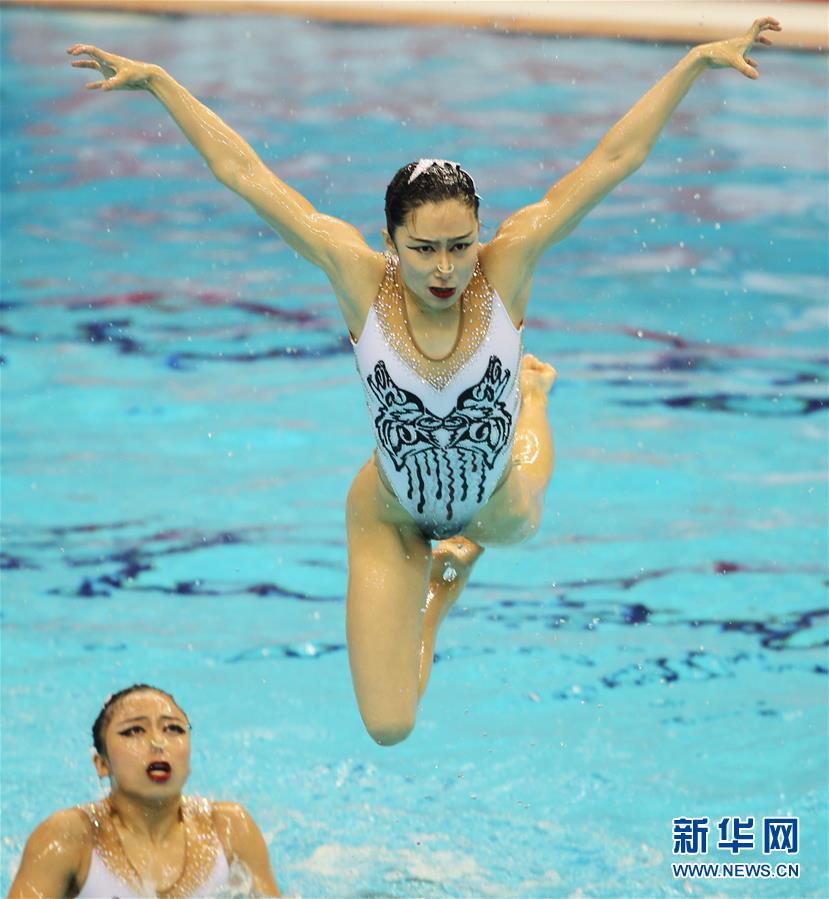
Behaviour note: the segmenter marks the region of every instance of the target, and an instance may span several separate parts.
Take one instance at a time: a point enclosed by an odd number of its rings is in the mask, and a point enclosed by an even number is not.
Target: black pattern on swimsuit
[[[417,491],[417,512],[423,513],[426,500],[424,473],[435,486],[435,498],[445,503],[445,519],[452,523],[456,499],[466,501],[470,490],[470,474],[477,474],[477,502],[482,503],[487,472],[492,470],[498,457],[508,442],[512,427],[512,418],[501,398],[511,375],[494,354],[481,380],[460,394],[453,410],[444,417],[433,414],[415,394],[399,387],[390,377],[383,361],[378,361],[366,382],[381,405],[374,422],[378,441],[392,460],[397,471],[406,470],[409,500],[414,500]],[[435,529],[436,536],[447,536],[458,531],[455,526],[442,533],[440,527]]]

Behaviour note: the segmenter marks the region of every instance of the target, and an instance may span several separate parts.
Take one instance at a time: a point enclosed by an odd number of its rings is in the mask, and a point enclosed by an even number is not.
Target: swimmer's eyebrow
[[[142,721],[150,721],[151,719],[147,716],[138,716],[133,718],[123,719],[115,726],[123,726],[130,723]],[[178,721],[183,721],[184,719],[178,716],[169,716],[163,715],[159,717],[163,720]]]
[[[464,240],[469,238],[475,233],[470,231],[466,234],[461,236],[448,238],[448,242],[455,242]],[[433,244],[440,241],[435,240],[420,238],[410,233],[410,239],[420,242]]]

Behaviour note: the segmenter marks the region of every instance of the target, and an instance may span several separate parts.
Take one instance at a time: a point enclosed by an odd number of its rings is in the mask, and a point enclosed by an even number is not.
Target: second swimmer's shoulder
[[[94,843],[94,835],[93,826],[88,815],[79,807],[74,807],[55,812],[40,823],[30,836],[26,846],[25,855],[37,860],[37,864],[68,878],[75,878],[86,865]]]
[[[84,845],[94,842],[94,831],[90,816],[81,806],[75,806],[57,811],[44,820],[38,827],[33,834],[41,834],[53,839],[57,839],[62,843]],[[93,809],[91,803],[88,808]]]
[[[211,810],[213,819],[217,827],[221,825],[232,827],[246,824],[251,818],[245,807],[235,802],[225,801],[211,802]]]

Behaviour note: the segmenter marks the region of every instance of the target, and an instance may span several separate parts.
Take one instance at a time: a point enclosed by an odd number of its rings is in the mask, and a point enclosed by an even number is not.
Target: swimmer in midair
[[[100,778],[109,778],[110,794],[101,801],[56,812],[35,828],[27,843],[8,899],[54,899],[151,896],[181,899],[222,895],[272,897],[280,895],[264,839],[250,814],[240,805],[181,796],[190,771],[190,721],[171,695],[147,684],[135,684],[109,697],[93,725],[94,764]]]
[[[781,30],[774,17],[758,18],[742,36],[694,47],[608,131],[587,158],[538,201],[508,216],[488,243],[480,243],[479,201],[472,178],[454,161],[426,158],[402,167],[386,189],[385,253],[375,252],[354,226],[322,213],[269,169],[249,144],[159,66],[135,61],[81,43],[69,49],[74,66],[98,70],[104,79],[86,85],[90,90],[147,90],[162,103],[219,181],[244,198],[295,250],[327,274],[354,346],[377,441],[377,450],[355,478],[347,500],[348,560],[347,634],[353,683],[364,724],[377,743],[390,746],[406,738],[414,727],[418,703],[430,676],[437,629],[460,594],[483,547],[520,542],[537,530],[553,465],[553,441],[547,418],[547,399],[556,375],[554,368],[521,351],[522,333],[535,270],[542,254],[569,234],[608,193],[644,163],[665,123],[698,77],[708,69],[730,67],[755,80],[758,64],[747,54],[755,43],[771,44],[764,32]]]

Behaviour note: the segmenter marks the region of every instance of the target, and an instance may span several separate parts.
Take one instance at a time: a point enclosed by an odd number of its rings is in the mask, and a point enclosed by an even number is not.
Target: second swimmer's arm
[[[8,894],[8,899],[61,899],[68,895],[75,895],[81,885],[76,880],[83,859],[90,857],[92,841],[91,826],[81,809],[73,808],[55,813],[39,825],[28,840],[21,860],[19,869]]]
[[[212,814],[214,823],[221,842],[229,859],[237,859],[243,863],[253,878],[254,895],[271,898],[281,896],[271,865],[268,848],[260,831],[254,820],[244,807],[232,802],[217,802],[212,804]]]

